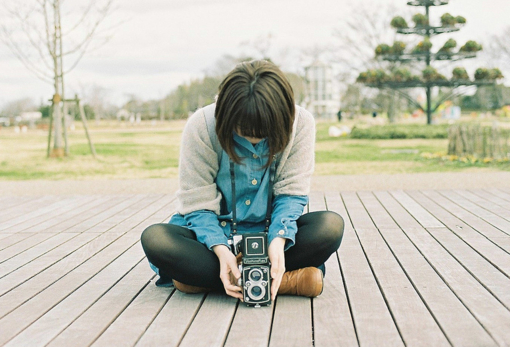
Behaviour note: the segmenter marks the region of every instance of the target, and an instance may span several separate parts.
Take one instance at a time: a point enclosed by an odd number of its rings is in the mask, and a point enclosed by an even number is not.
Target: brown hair
[[[291,86],[282,71],[273,63],[263,60],[257,60],[239,64],[228,74],[220,85],[215,109],[216,125],[216,131],[220,144],[234,162],[239,164],[241,160],[234,150],[233,132],[236,131],[240,135],[259,138],[267,138],[270,152],[266,167],[270,165],[275,154],[280,153],[289,143],[295,115],[294,94]]]

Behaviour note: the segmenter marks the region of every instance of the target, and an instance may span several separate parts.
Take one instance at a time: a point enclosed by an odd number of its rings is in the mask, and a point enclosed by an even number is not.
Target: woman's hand
[[[234,298],[243,299],[242,288],[237,285],[239,278],[240,280],[241,275],[237,265],[237,261],[235,256],[226,245],[217,245],[212,247],[213,251],[217,256],[219,260],[220,264],[220,278],[224,286],[226,293]]]
[[[271,263],[271,276],[272,280],[271,291],[271,299],[274,301],[280,285],[283,275],[285,272],[285,263],[284,250],[286,239],[278,237],[272,240],[269,246],[268,251],[269,259]]]

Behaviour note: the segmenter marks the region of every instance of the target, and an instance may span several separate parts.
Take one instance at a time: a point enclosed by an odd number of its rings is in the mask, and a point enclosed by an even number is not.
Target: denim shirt
[[[234,133],[235,150],[243,162],[235,165],[236,205],[236,210],[239,234],[263,231],[265,227],[270,169],[264,168],[269,152],[269,148],[266,138],[255,145],[251,144],[248,140]],[[220,216],[209,210],[198,210],[185,215],[177,214],[173,215],[169,223],[189,228],[196,234],[198,241],[204,244],[210,249],[216,245],[222,244],[228,246],[227,241],[232,232],[232,193],[230,173],[230,161],[227,153],[223,151],[216,179],[216,185],[222,196]],[[301,216],[308,201],[308,196],[278,195],[273,198],[271,221],[268,233],[268,244],[276,237],[286,238],[286,250],[294,245],[297,231],[296,220]]]

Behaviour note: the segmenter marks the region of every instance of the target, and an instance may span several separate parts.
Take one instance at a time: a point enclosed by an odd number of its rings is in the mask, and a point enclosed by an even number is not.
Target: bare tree
[[[332,63],[338,66],[339,72],[338,78],[348,85],[353,82],[360,72],[370,69],[381,69],[389,71],[395,68],[397,64],[376,59],[374,49],[379,44],[385,42],[389,44],[395,41],[396,37],[395,31],[391,29],[390,22],[397,10],[392,4],[385,7],[377,6],[370,6],[356,3],[349,11],[349,15],[344,17],[337,28],[334,30],[333,35],[336,39],[336,45],[331,49]],[[388,115],[391,122],[395,121],[395,105],[398,101],[397,96],[393,90],[387,90],[386,92],[390,102],[386,106],[388,110]],[[370,98],[374,97],[373,93],[367,87],[361,87],[358,91],[359,95],[363,100],[366,95]],[[399,38],[399,40],[410,40],[406,38]]]
[[[488,43],[489,44],[483,45],[488,48],[486,50],[491,59],[503,64],[504,70],[510,70],[510,25],[503,32],[498,35],[494,35]]]
[[[68,72],[75,68],[86,52],[91,51],[93,39],[100,44],[105,42],[110,38],[105,32],[99,33],[100,25],[113,10],[113,0],[89,0],[84,7],[78,9],[76,4],[68,3],[69,9],[63,12],[63,6],[66,0],[22,0],[14,2],[5,2],[1,6],[8,19],[2,24],[0,33],[3,41],[28,70],[40,79],[53,85],[54,91],[53,101],[54,141],[52,156],[61,156],[65,154],[63,145],[62,132],[66,138],[66,126],[62,129],[62,123],[65,103],[61,102],[65,99],[64,77]],[[50,138],[52,129],[50,125]],[[67,137],[65,140],[67,150]],[[65,12],[65,18],[61,17]]]

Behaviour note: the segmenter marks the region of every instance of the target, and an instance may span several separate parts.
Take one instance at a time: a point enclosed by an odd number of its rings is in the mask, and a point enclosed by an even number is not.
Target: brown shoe
[[[195,286],[184,284],[175,280],[173,280],[173,281],[175,288],[184,293],[189,294],[204,293],[212,291],[212,289]]]
[[[315,267],[308,267],[284,273],[278,292],[278,294],[284,294],[302,296],[313,298],[321,294],[323,289],[323,274],[321,270]]]

